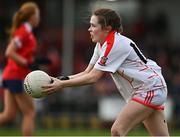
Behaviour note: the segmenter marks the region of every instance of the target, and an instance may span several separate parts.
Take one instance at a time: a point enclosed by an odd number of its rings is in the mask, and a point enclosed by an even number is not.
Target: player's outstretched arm
[[[73,79],[86,74],[88,73],[93,69],[94,65],[90,64],[89,64],[86,69],[82,72],[72,75],[68,76],[70,79]]]
[[[90,64],[88,66],[84,71],[73,75],[67,76],[62,75],[57,77],[56,78],[60,80],[67,80],[75,78],[83,75],[88,73],[92,70],[94,65]]]
[[[60,80],[67,80],[75,78],[83,75],[89,73],[92,69],[94,65],[90,65],[92,64],[88,65],[88,66],[84,71],[73,75],[67,76],[62,75],[57,77],[56,78]]]
[[[66,87],[70,87],[79,86],[91,84],[95,83],[98,79],[100,79],[104,72],[93,68],[90,72],[85,74],[78,77],[74,77],[73,79],[65,80],[63,81],[56,78],[53,78],[52,76],[53,82],[53,83],[46,85],[42,86],[43,90],[43,93],[46,94],[50,94],[60,90]]]

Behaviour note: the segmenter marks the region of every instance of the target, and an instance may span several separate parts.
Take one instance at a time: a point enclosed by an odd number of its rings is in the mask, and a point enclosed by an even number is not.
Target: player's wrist
[[[62,80],[69,80],[71,78],[68,76],[58,76],[57,79]]]

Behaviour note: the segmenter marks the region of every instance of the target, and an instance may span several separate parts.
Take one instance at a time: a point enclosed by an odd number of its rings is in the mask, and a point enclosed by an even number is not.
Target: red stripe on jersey
[[[147,94],[146,99],[145,97],[144,103],[149,104],[150,104],[154,96],[154,91],[152,90],[153,91],[148,91]]]
[[[104,57],[107,57],[112,48],[112,47],[114,43],[114,39],[115,35],[114,36],[115,32],[116,31],[111,31],[113,32],[110,32],[106,39],[107,43],[107,45],[104,55]]]
[[[148,93],[150,93],[146,95],[149,97],[145,100],[145,103],[149,103],[149,101],[152,95],[150,90]]]
[[[152,96],[150,100],[149,101],[150,104],[154,96],[154,90],[152,90]]]
[[[149,69],[147,68],[149,67],[145,66],[146,67],[138,71],[143,71]]]
[[[144,101],[145,103],[149,97],[149,93],[151,92],[147,92],[147,94]]]

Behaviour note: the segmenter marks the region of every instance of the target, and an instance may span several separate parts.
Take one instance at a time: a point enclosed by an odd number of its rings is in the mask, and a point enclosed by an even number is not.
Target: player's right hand
[[[58,78],[51,77],[52,81],[51,83],[47,85],[43,85],[42,87],[43,91],[42,90],[43,94],[48,95],[53,93],[62,89],[63,87],[61,80],[57,79]]]

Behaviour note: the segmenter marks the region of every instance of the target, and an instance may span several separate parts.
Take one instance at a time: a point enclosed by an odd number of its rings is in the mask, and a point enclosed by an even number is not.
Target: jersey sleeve
[[[19,28],[21,29],[19,29],[16,31],[14,37],[13,35],[13,39],[15,43],[18,48],[21,48],[23,44],[22,43],[27,39],[28,33],[25,29]]]
[[[94,49],[94,52],[89,64],[94,64],[92,65],[96,64],[97,60],[99,59],[98,50],[98,45],[97,43]]]
[[[116,72],[121,65],[126,59],[129,55],[132,49],[129,45],[123,44],[124,45],[118,44],[114,44],[112,48],[108,55],[106,57],[104,56],[106,51],[107,47],[102,51],[100,56],[94,67],[99,70],[110,72],[114,73],[115,72]]]

